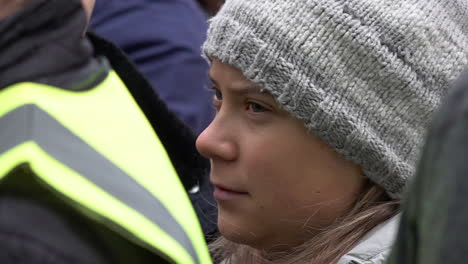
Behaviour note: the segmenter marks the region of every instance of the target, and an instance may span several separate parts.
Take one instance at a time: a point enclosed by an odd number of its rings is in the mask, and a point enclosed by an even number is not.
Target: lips
[[[215,188],[214,193],[214,198],[219,201],[237,199],[243,197],[248,196],[248,192],[232,189],[228,187],[220,185],[214,184]]]

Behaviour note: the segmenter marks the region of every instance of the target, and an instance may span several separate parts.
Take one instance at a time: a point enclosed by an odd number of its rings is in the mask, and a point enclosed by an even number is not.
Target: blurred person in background
[[[466,263],[468,258],[468,210],[466,204],[468,192],[468,161],[468,72],[465,72],[456,83],[456,87],[447,97],[432,123],[421,158],[416,176],[412,183],[405,203],[398,235],[391,255],[388,264],[458,264]]]
[[[206,36],[207,24],[205,15],[196,0],[167,0],[149,1],[143,0],[121,1],[97,0],[91,21],[90,29],[113,42],[123,50],[150,82],[159,95],[168,106],[175,113],[198,134],[208,125],[214,114],[214,110],[208,103],[212,95],[207,88],[209,81],[207,77],[208,65],[201,57],[201,46]]]
[[[207,126],[214,116],[214,108],[209,104],[213,93],[206,88],[211,84],[208,78],[208,64],[201,56],[201,46],[206,37],[207,25],[207,18],[196,0],[170,0],[148,1],[143,0],[119,1],[97,0],[94,9],[91,19],[90,30],[95,32],[116,44],[131,60],[150,83],[153,89],[172,111],[191,128],[196,136]],[[206,177],[194,177],[188,184],[188,188],[191,192],[190,196],[200,218],[203,230],[208,240],[217,235],[217,211],[212,193],[213,189]],[[219,7],[215,1],[205,1],[203,5],[212,11]],[[180,148],[174,151],[179,152],[184,150],[184,146],[180,143]]]
[[[137,71],[120,50],[105,40],[93,34],[85,34],[87,22],[93,6],[94,0],[0,0],[0,263],[194,263],[211,263],[202,232],[186,190],[208,171],[208,163],[195,151],[195,138],[192,132],[170,112],[143,76]]]
[[[213,253],[225,263],[249,264],[260,263],[382,264],[388,256],[398,227],[400,201],[413,174],[428,123],[450,84],[468,64],[467,1],[419,0],[376,1],[372,0],[338,1],[316,0],[228,0],[212,19],[203,51],[211,63],[210,75],[214,84],[213,103],[217,110],[214,120],[197,138],[197,149],[211,161],[211,181],[215,186],[214,195],[218,204],[218,226],[222,237],[212,244]]]

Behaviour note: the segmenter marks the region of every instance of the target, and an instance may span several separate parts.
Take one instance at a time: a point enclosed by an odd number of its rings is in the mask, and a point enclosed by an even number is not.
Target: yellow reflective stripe
[[[161,202],[112,163],[93,149],[41,109],[34,105],[24,105],[0,117],[0,155],[11,147],[22,142],[32,140],[51,156],[81,175],[120,201],[142,214],[174,239],[191,255],[194,263],[199,263],[197,255],[190,239],[179,224]],[[17,133],[22,131],[27,133]]]
[[[158,245],[158,250],[162,251],[177,263],[194,263],[192,259],[180,245],[173,239],[160,229],[156,227],[145,217],[98,187],[91,182],[52,157],[45,152],[35,142],[27,141],[0,155],[0,178],[7,174],[10,170],[23,163],[28,163],[36,175],[53,188],[65,196],[82,205],[76,208],[92,218],[119,233],[123,232],[116,227],[122,227],[134,234],[138,238],[146,237],[144,240],[136,239],[134,242],[154,252],[154,248],[147,245]],[[107,225],[106,221],[116,222],[118,225]],[[120,221],[125,218],[127,221]]]
[[[107,79],[100,86],[88,91],[78,92],[67,91],[44,85],[29,83],[18,84],[7,88],[0,92],[0,116],[24,104],[36,104],[81,138],[85,142],[108,159],[144,187],[170,209],[171,213],[180,224],[193,242],[201,263],[212,263],[197,218],[189,200],[162,145],[153,130],[136,103],[115,73],[110,71]]]

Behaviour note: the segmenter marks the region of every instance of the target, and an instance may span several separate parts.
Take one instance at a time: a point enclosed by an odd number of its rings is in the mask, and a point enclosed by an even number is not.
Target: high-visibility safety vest
[[[103,218],[114,223],[109,228],[125,237],[131,236],[131,241],[146,249],[166,258],[171,262],[183,264],[205,264],[211,261],[198,220],[187,195],[163,146],[145,116],[123,83],[114,71],[110,71],[105,80],[92,89],[84,91],[71,91],[36,83],[19,83],[0,90],[0,181],[19,165],[28,164],[36,178],[80,206],[74,206],[96,221]]]

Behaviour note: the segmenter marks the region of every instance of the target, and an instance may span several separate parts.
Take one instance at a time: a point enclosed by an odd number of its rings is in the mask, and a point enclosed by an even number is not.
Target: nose
[[[226,161],[231,161],[236,159],[238,154],[238,149],[235,138],[235,134],[234,130],[230,128],[229,120],[219,112],[214,119],[208,127],[198,136],[196,143],[197,150],[205,157],[213,160],[220,159]]]

